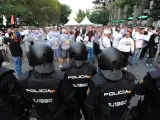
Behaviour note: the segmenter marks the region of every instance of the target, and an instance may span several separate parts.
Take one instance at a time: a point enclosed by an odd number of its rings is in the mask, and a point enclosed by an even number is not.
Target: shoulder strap
[[[123,74],[124,74],[126,79],[131,81],[136,80],[138,79],[131,73],[127,71],[122,70]]]
[[[95,86],[95,87],[99,87],[103,84],[107,82],[103,77],[98,74],[94,75],[91,79],[91,80]]]
[[[0,67],[0,78],[5,74],[10,72],[13,73],[15,71],[4,67]]]
[[[63,65],[61,69],[62,71],[67,69],[71,68],[71,64],[69,63],[64,65]]]
[[[24,71],[23,75],[18,78],[18,80],[24,80],[29,79],[31,74],[32,70],[30,70],[25,72]]]
[[[51,74],[52,77],[56,79],[62,81],[60,80],[64,80],[65,72],[59,71],[61,70],[56,70],[56,72],[55,70],[53,74]]]
[[[88,67],[96,71],[97,70],[97,66],[96,65],[92,63],[88,63]]]
[[[160,70],[155,70],[157,71],[152,71],[147,73],[151,78],[152,79],[160,79]]]

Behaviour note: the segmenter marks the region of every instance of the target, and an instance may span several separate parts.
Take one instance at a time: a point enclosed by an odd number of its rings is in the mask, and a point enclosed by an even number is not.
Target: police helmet
[[[47,44],[41,43],[37,43],[33,45],[32,45],[29,50],[29,52],[27,52],[28,62],[29,60],[29,65],[33,67],[40,65],[44,65],[49,63],[53,63],[53,51]]]
[[[98,65],[101,70],[119,70],[123,67],[124,61],[124,57],[122,53],[117,49],[112,47],[111,47],[104,49],[98,57]]]
[[[86,60],[87,56],[87,51],[86,47],[83,43],[79,42],[76,42],[72,44],[69,49],[70,58],[73,58],[74,60],[78,60],[82,61]]]

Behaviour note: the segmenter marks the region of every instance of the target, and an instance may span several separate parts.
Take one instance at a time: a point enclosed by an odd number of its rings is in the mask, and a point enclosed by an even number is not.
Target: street
[[[146,73],[149,71],[155,70],[155,68],[154,67],[150,68],[152,67],[146,67],[145,64],[145,60],[141,61],[138,61],[137,65],[133,67],[132,68],[129,64],[127,67],[128,71],[132,73],[136,76],[137,80],[142,80]],[[28,61],[26,55],[25,56],[26,53],[24,48],[25,48],[23,44],[20,46],[22,46],[24,54],[23,65],[22,66],[23,72],[27,71],[28,70],[32,68],[28,65]],[[11,62],[11,64],[7,66],[4,66],[12,69],[14,69],[12,57],[10,55],[9,58]],[[58,66],[58,62],[56,60],[55,64],[56,68]]]

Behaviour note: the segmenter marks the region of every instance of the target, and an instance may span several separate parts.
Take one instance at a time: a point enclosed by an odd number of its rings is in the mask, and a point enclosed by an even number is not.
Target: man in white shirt
[[[117,48],[120,41],[123,37],[121,33],[120,34],[120,29],[118,27],[117,32],[114,32],[113,35],[113,47]]]
[[[134,41],[134,48],[135,50],[132,56],[131,61],[131,65],[134,65],[139,58],[143,47],[144,47],[144,37],[143,32],[144,34],[144,29],[142,28],[140,28],[138,33],[136,35]]]
[[[134,43],[132,38],[130,38],[130,34],[128,31],[126,34],[126,37],[122,38],[119,43],[118,45],[118,49],[121,51],[124,56],[124,69],[127,70],[127,68],[126,68],[130,54],[134,52]]]
[[[101,51],[108,47],[111,47],[111,43],[110,38],[111,32],[108,30],[104,30],[103,35],[99,40],[99,44],[100,48]]]

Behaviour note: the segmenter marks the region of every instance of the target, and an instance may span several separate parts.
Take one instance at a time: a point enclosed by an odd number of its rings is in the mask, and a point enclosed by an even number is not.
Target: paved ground
[[[148,67],[145,66],[145,62],[143,61],[139,61],[137,65],[135,67],[127,66],[129,72],[133,73],[137,78],[139,80],[141,80],[143,78],[146,73],[146,72],[151,71],[156,69],[153,67],[152,68]],[[28,61],[25,55],[25,50],[23,49],[24,53],[23,68],[23,72],[29,70],[27,69],[31,69],[29,65],[28,66]],[[9,58],[12,64],[8,65],[10,66],[4,66],[6,67],[14,69],[12,57],[10,55]],[[58,65],[58,62],[55,62],[56,66]],[[23,47],[24,49],[24,45],[22,45],[22,49]]]

